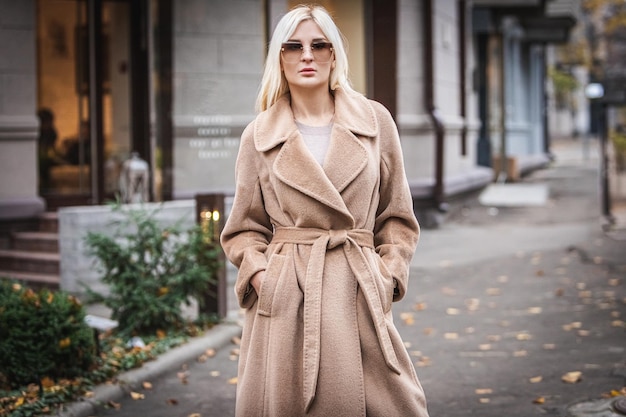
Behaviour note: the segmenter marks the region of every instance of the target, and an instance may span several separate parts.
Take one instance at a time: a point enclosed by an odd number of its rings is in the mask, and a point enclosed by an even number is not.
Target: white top
[[[329,147],[332,128],[332,123],[325,126],[308,126],[296,121],[296,124],[309,150],[320,165],[322,166]]]

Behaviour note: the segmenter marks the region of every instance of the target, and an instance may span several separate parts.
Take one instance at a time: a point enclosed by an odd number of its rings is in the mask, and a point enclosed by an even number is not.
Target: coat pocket
[[[258,300],[258,307],[257,311],[259,315],[267,316],[271,316],[271,311],[275,293],[279,282],[282,276],[282,272],[286,257],[284,255],[272,254],[268,262],[265,274],[265,278],[262,283]]]
[[[379,295],[384,313],[390,312],[393,300],[394,284],[393,276],[379,255],[375,252],[371,252],[370,259],[374,258],[372,263],[374,271],[376,274],[376,282]]]

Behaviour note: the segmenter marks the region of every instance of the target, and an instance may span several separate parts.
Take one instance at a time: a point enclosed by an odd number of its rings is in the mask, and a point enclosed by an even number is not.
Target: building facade
[[[61,206],[102,204],[120,192],[123,163],[136,151],[150,166],[149,194],[152,201],[188,199],[203,193],[233,193],[234,167],[241,132],[254,116],[254,103],[261,76],[266,45],[277,19],[297,2],[284,0],[25,0],[18,2],[0,1],[0,221],[4,230]],[[439,224],[448,203],[491,182],[500,171],[514,178],[511,165],[520,172],[544,164],[549,158],[549,135],[545,118],[545,47],[552,42],[563,42],[575,19],[575,0],[500,1],[476,0],[326,0],[317,2],[329,8],[347,39],[353,84],[357,90],[387,105],[397,121],[418,219],[426,226]]]

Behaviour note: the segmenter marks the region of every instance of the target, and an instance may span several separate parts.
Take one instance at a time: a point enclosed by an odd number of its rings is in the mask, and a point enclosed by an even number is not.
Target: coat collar
[[[363,142],[363,137],[373,138],[378,135],[379,126],[374,109],[367,99],[360,95],[350,95],[339,89],[335,91],[335,115],[327,157],[322,168],[309,153],[296,125],[287,95],[278,100],[272,107],[258,116],[255,125],[255,147],[263,153],[281,145],[273,166],[275,174],[282,182],[343,214],[352,221],[354,220],[341,194],[344,189],[359,176],[368,163],[369,158],[367,149]]]
[[[335,108],[334,125],[340,126],[356,135],[371,137],[375,137],[378,133],[379,128],[374,109],[366,98],[359,94],[350,94],[339,88],[334,91],[335,101]],[[255,146],[260,152],[265,152],[282,143],[297,130],[290,104],[289,94],[285,94],[271,107],[258,115],[255,125]]]

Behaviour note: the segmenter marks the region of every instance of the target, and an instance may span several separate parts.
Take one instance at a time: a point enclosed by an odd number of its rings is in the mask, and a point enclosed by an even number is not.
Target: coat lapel
[[[295,124],[287,95],[278,100],[271,108],[258,116],[255,128],[255,144],[258,151],[266,152],[282,144],[273,166],[277,178],[286,184],[338,211],[350,215],[345,203],[340,194],[362,171],[368,163],[368,152],[360,136],[373,139],[378,133],[378,126],[374,110],[364,96],[349,96],[339,88],[335,92],[335,119],[327,156],[323,168],[316,162],[308,150]]]

